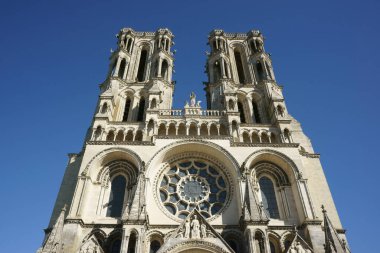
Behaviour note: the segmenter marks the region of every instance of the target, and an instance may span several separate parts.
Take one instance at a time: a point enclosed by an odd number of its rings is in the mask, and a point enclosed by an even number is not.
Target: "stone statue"
[[[263,43],[261,39],[257,39],[256,41],[256,45],[258,52],[263,52]]]
[[[186,220],[185,225],[185,231],[184,238],[189,238],[190,236],[190,221],[188,220]]]
[[[201,225],[201,232],[202,238],[206,238],[207,236],[207,231],[206,226],[203,222]]]
[[[192,92],[190,96],[190,105],[191,107],[195,107],[196,105],[196,96],[194,92]]]
[[[293,244],[290,246],[289,253],[297,253],[296,249],[295,248],[294,244]]]
[[[191,235],[192,233],[192,238],[199,239],[200,237],[200,225],[196,215],[194,215],[194,217],[191,223],[192,232]]]
[[[295,247],[297,251],[297,253],[306,253],[305,249],[303,247],[300,242],[297,242]]]

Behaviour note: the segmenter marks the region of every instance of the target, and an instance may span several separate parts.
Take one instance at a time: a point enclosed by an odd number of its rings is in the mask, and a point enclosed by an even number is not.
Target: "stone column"
[[[158,70],[157,77],[161,77],[161,73],[162,63],[162,58],[159,58]]]
[[[127,253],[128,249],[129,237],[129,232],[128,234],[125,228],[123,228],[122,239],[120,253]]]
[[[117,62],[116,67],[115,65],[115,70],[113,74],[114,78],[116,76],[118,76],[119,68],[120,68],[121,60],[122,60],[120,56],[119,55]]]
[[[225,62],[224,58],[221,58],[221,66],[222,74],[222,78],[226,78]]]

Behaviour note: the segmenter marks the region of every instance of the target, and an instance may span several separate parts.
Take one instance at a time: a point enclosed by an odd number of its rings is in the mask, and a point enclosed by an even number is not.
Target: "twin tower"
[[[208,41],[211,49],[207,56],[206,71],[209,79],[205,84],[207,108],[202,108],[193,92],[183,108],[172,109],[172,100],[175,83],[172,79],[174,57],[172,50],[174,36],[169,29],[159,29],[155,32],[138,32],[126,27],[117,34],[117,50],[111,53],[108,76],[100,86],[100,94],[96,110],[82,150],[78,153],[69,154],[69,160],[43,244],[37,252],[74,253],[123,253],[236,252],[248,253],[317,252],[350,252],[319,158],[298,122],[288,113],[281,87],[276,81],[270,56],[264,49],[264,37],[257,29],[246,33],[227,33],[222,30],[214,30],[209,34]]]

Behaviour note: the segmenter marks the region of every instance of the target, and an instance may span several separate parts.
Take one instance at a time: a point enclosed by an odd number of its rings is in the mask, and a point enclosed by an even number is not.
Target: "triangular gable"
[[[234,253],[233,249],[228,245],[222,237],[207,221],[201,214],[197,209],[194,209],[181,223],[168,239],[162,246],[158,252],[158,253],[171,252],[172,248],[184,243],[188,243],[192,241],[197,242],[199,245],[204,244],[214,245],[217,250],[224,253]]]
[[[295,236],[293,240],[288,249],[286,249],[286,253],[292,253],[301,252],[310,253],[314,252],[312,248],[309,245],[298,233],[299,232],[295,232]]]
[[[66,209],[66,204],[62,209],[60,214],[55,224],[54,225],[52,230],[47,237],[44,245],[40,251],[40,252],[45,253],[49,253],[53,252],[55,253],[59,253],[63,252],[63,246],[62,237],[64,222],[65,215]]]
[[[324,215],[324,222],[325,242],[325,252],[328,253],[345,253],[350,252],[346,245],[342,240],[333,226],[327,214],[327,211],[325,210],[323,204],[322,206],[322,211]]]
[[[104,252],[99,242],[94,234],[91,235],[91,236],[83,241],[81,246],[80,247],[77,252],[80,253],[94,252],[99,253],[104,253]]]

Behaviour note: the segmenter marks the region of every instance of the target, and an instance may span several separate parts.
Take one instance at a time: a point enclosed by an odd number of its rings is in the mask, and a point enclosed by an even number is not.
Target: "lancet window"
[[[145,81],[146,63],[147,63],[148,51],[147,49],[143,49],[141,52],[139,64],[138,68],[137,79],[140,83],[141,82]]]
[[[121,217],[126,186],[126,180],[124,176],[120,175],[119,175],[112,179],[111,184],[111,188],[107,212],[107,217]]]

